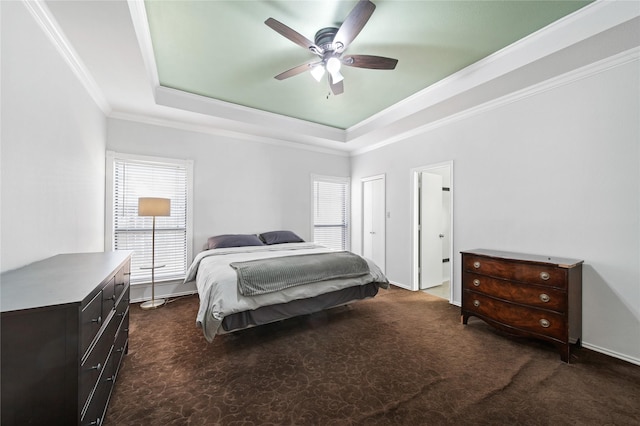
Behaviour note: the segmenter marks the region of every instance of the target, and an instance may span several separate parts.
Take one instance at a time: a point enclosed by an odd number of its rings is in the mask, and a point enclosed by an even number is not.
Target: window
[[[312,176],[313,212],[313,234],[314,242],[338,250],[347,250],[349,247],[349,214],[348,210],[349,200],[349,178],[318,176]]]
[[[156,197],[169,198],[171,202],[171,215],[166,217],[156,217],[155,248],[155,265],[165,265],[155,270],[155,282],[184,278],[191,259],[191,215],[192,161],[136,156],[108,151],[107,156],[107,209],[106,244],[109,250],[133,250],[131,269],[131,283],[151,282],[151,270],[141,268],[150,266],[152,257],[152,217],[138,217],[138,197]]]

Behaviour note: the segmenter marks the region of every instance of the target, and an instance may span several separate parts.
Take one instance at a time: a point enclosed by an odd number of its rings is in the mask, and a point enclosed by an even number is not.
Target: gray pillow
[[[274,231],[262,233],[259,236],[264,243],[268,245],[276,244],[289,243],[303,242],[305,241],[292,231],[282,230],[284,231]]]
[[[250,234],[226,234],[224,235],[219,235],[208,238],[208,249],[253,246],[261,246],[265,245],[256,235]]]

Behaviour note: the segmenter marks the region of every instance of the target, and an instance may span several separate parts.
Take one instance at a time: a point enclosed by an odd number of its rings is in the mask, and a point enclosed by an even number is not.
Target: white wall
[[[5,271],[63,252],[102,251],[104,244],[104,156],[106,140],[106,119],[79,81],[21,2],[1,2],[1,42],[2,46],[1,85],[1,206],[0,269]]]
[[[315,174],[338,176],[350,176],[349,157],[256,142],[226,138],[214,135],[117,119],[108,119],[108,150],[133,154],[185,159],[192,159],[194,163],[194,253],[199,252],[210,236],[227,233],[256,233],[273,230],[287,229],[296,232],[305,240],[311,240],[310,175]]]
[[[584,345],[640,364],[640,124],[639,68],[637,56],[633,60],[554,88],[549,88],[511,102],[500,104],[432,128],[421,135],[354,157],[352,163],[352,182],[359,182],[361,177],[387,173],[387,208],[391,213],[387,228],[387,273],[390,280],[409,285],[411,281],[411,251],[410,168],[454,160],[453,194],[454,214],[454,303],[461,301],[460,250],[479,248],[497,249],[583,259],[583,339]],[[360,187],[353,184],[353,249],[360,249]]]

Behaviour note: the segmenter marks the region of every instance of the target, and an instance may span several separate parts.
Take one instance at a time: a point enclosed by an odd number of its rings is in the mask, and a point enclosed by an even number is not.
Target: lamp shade
[[[142,197],[138,199],[138,216],[170,216],[170,208],[171,200],[166,198]]]

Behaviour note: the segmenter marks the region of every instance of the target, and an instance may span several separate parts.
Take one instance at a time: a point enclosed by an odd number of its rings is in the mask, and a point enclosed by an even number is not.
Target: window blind
[[[142,269],[151,266],[152,256],[152,217],[138,216],[138,197],[154,197],[169,198],[171,202],[170,216],[156,217],[155,234],[155,266],[165,265],[155,270],[155,282],[176,279],[183,279],[186,273],[188,257],[188,233],[187,224],[188,192],[188,170],[185,164],[164,163],[124,158],[113,158],[113,250],[133,250],[131,269],[131,283],[151,282],[151,269]]]
[[[347,250],[349,246],[348,238],[349,234],[348,211],[349,194],[348,179],[343,178],[319,177],[315,176],[313,180],[313,228],[314,242],[338,250]]]

